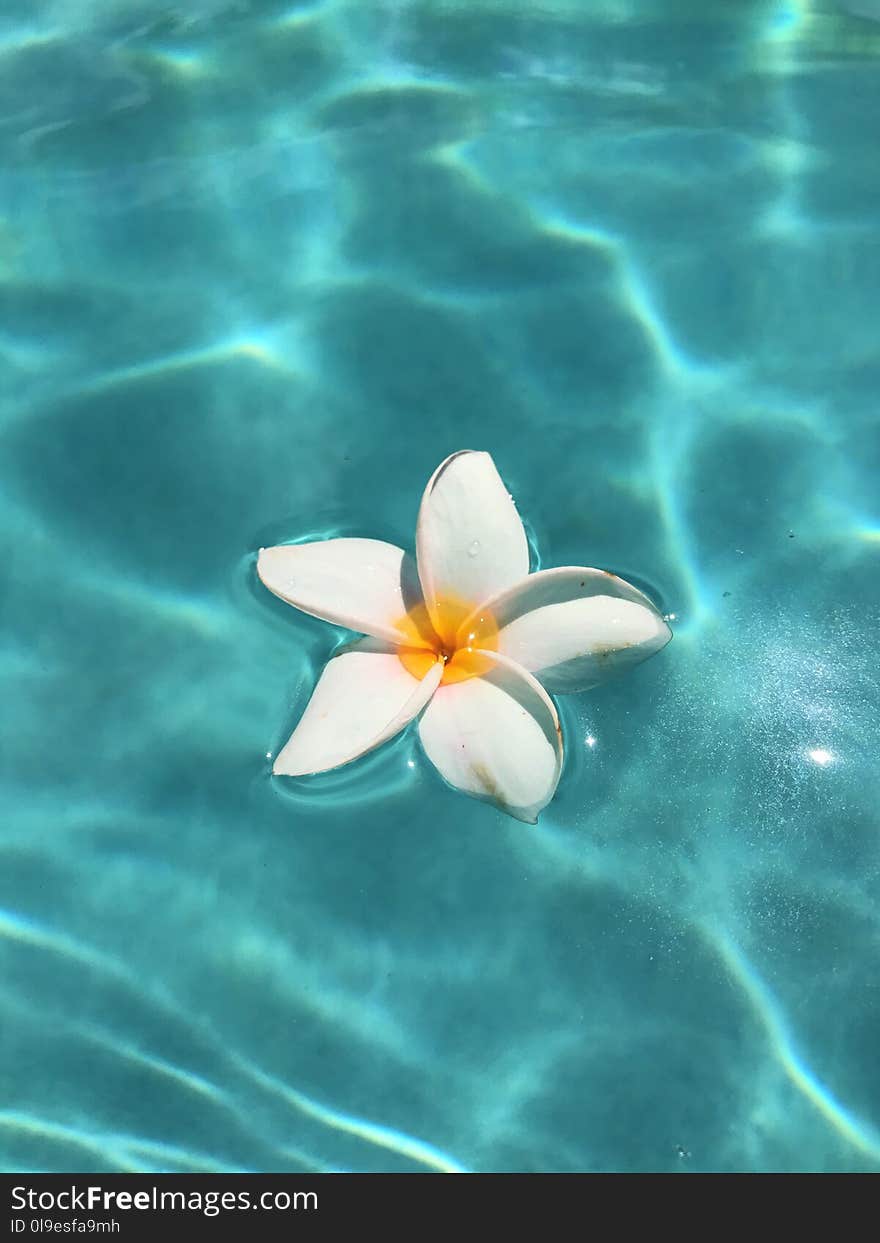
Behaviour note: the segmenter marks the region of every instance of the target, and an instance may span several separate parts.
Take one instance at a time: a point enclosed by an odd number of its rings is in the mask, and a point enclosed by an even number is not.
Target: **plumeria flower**
[[[257,571],[266,588],[301,611],[368,636],[343,647],[327,664],[293,734],[274,761],[274,774],[300,776],[337,768],[381,745],[418,717],[421,747],[447,782],[465,794],[489,800],[517,819],[533,823],[555,793],[563,761],[562,729],[550,694],[585,690],[649,657],[668,643],[672,634],[653,603],[640,590],[605,570],[569,566],[529,573],[529,551],[521,520],[488,452],[460,451],[447,458],[430,478],[418,513],[415,559],[395,545],[372,539],[340,538],[260,549]]]

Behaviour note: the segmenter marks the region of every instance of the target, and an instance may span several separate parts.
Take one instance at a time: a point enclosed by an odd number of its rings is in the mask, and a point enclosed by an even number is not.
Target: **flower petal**
[[[277,596],[304,612],[335,624],[395,643],[405,639],[411,643],[413,638],[403,625],[407,612],[422,602],[414,561],[402,549],[382,541],[357,538],[337,538],[321,541],[260,549],[256,570],[263,584]]]
[[[275,759],[272,772],[279,775],[297,776],[325,771],[342,765],[375,748],[403,729],[423,708],[439,684],[444,667],[438,660],[421,681],[414,677],[402,665],[394,648],[369,637],[345,648],[326,665],[302,716],[291,737]]]
[[[555,792],[561,770],[563,752],[560,728],[554,705],[542,687],[532,676],[496,652],[481,652],[492,668],[481,676],[440,686],[418,724],[420,739],[427,756],[451,785],[465,793],[492,801],[516,818],[533,824]]]
[[[673,635],[653,603],[637,588],[607,571],[581,567],[565,567],[537,572],[485,605],[499,629],[497,650],[535,675],[547,689],[558,693],[588,689],[642,661],[665,646]]]
[[[528,573],[529,557],[525,533],[517,510],[488,453],[466,450],[451,455],[437,469],[427,485],[419,511],[417,531],[418,570],[429,614],[439,633],[448,639],[449,609],[457,604],[464,606],[455,619],[456,625],[465,611],[488,597],[508,588]]]

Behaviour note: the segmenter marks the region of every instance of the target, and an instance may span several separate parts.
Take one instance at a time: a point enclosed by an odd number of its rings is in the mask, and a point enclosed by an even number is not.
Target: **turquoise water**
[[[867,0],[369,2],[21,0],[0,15],[0,348],[4,534],[0,882],[0,1166],[8,1170],[863,1170],[880,1168],[878,829],[878,386],[880,5]],[[412,547],[420,491],[444,455],[468,446],[492,452],[545,565],[594,564],[633,578],[675,615],[673,644],[624,679],[561,702],[568,757],[558,796],[533,828],[452,792],[421,756],[413,730],[353,768],[309,781],[271,779],[269,759],[290,732],[339,633],[269,597],[254,578],[258,547],[311,535],[369,535]]]

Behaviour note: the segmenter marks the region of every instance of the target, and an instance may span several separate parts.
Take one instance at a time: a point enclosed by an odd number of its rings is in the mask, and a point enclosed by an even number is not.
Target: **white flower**
[[[430,479],[421,502],[416,531],[416,560],[396,546],[374,539],[344,538],[261,549],[256,569],[267,589],[302,611],[369,636],[345,647],[329,661],[293,734],[274,761],[273,773],[299,777],[344,765],[391,738],[418,716],[422,748],[447,782],[468,795],[489,799],[517,819],[533,823],[556,791],[564,750],[557,713],[548,693],[584,690],[654,654],[671,639],[671,632],[651,601],[633,586],[604,570],[568,566],[529,574],[528,542],[519,516],[488,452],[460,451],[445,460]]]

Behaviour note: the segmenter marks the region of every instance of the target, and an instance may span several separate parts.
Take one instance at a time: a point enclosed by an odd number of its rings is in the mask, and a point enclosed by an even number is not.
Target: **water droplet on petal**
[[[469,546],[467,551],[469,557],[474,558],[478,555],[480,548],[480,540],[474,540]]]

